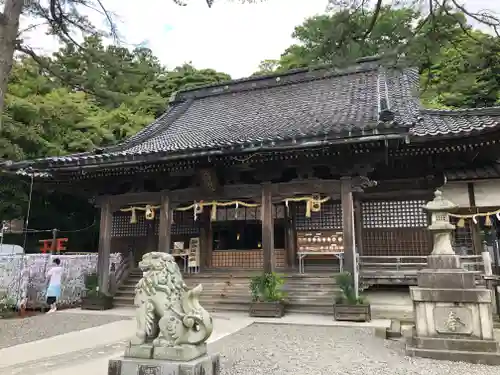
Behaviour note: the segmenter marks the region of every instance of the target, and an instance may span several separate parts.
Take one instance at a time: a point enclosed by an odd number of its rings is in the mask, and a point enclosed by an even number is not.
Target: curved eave
[[[8,170],[13,171],[30,168],[34,170],[43,171],[88,168],[98,168],[120,163],[120,165],[132,165],[144,163],[178,161],[213,156],[220,156],[251,153],[264,151],[268,152],[308,148],[338,144],[361,143],[378,139],[405,138],[409,132],[403,128],[396,129],[381,129],[376,128],[361,132],[348,132],[344,134],[329,135],[325,134],[310,136],[298,139],[282,139],[256,141],[211,148],[207,149],[186,149],[174,152],[170,151],[156,150],[145,152],[129,153],[125,151],[111,154],[95,154],[86,156],[82,158],[65,157],[36,160],[29,162],[20,162],[19,167],[17,163],[13,163]]]

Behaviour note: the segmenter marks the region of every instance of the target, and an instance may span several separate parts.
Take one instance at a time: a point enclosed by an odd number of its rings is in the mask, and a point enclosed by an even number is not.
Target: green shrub
[[[265,273],[261,275],[253,277],[250,284],[250,289],[252,297],[252,301],[269,302],[283,302],[285,298],[285,294],[283,290],[284,283],[284,279],[280,276],[273,272],[271,273]]]
[[[16,307],[16,301],[12,298],[8,297],[7,293],[5,292],[0,292],[0,316],[1,316],[6,313],[10,313],[14,311]]]
[[[349,272],[343,272],[336,275],[336,281],[342,293],[336,296],[335,301],[336,304],[346,304],[353,305],[364,304],[365,300],[360,296],[356,297],[356,293],[354,285],[354,280]]]
[[[94,296],[99,294],[98,282],[98,278],[97,273],[92,273],[85,276],[85,284],[86,296]]]

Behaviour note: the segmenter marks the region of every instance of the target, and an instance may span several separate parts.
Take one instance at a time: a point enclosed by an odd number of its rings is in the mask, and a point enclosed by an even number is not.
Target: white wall
[[[473,182],[474,188],[475,201],[477,207],[500,207],[500,180],[488,180],[484,181],[477,181]],[[460,207],[470,207],[467,183],[465,182],[448,182],[440,188],[445,198],[456,204]]]
[[[476,206],[481,207],[496,207],[496,206],[500,207],[500,180],[489,180],[485,181],[480,181],[474,182],[474,190]]]
[[[444,198],[461,207],[470,207],[470,203],[469,198],[467,183],[462,182],[458,183],[454,182],[444,184],[440,189],[442,192]]]

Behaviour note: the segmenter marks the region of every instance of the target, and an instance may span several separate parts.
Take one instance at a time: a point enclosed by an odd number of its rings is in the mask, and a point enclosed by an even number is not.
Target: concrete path
[[[50,338],[10,347],[0,350],[0,375],[65,375],[69,373],[72,375],[107,374],[107,368],[108,360],[122,354],[127,340],[133,333],[135,325],[133,318],[134,309],[118,309],[102,312],[92,312],[75,309],[58,312],[54,314],[54,323],[57,324],[57,316],[64,314],[79,314],[112,315],[130,317],[130,319],[114,322],[97,327],[55,336]],[[229,314],[214,314],[214,325],[215,329],[209,342],[214,342],[226,336],[236,332],[256,322],[261,323],[272,323],[298,325],[335,326],[350,326],[380,328],[390,327],[390,320],[375,320],[369,323],[359,324],[335,322],[328,316],[298,315],[292,314],[278,320],[274,319],[256,319],[248,317],[246,313],[231,313]]]

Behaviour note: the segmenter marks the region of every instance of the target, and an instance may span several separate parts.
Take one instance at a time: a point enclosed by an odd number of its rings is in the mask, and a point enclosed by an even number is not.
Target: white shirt
[[[45,276],[50,277],[49,287],[50,286],[60,286],[61,284],[61,279],[63,271],[62,267],[60,266],[55,266],[53,267],[47,271],[47,275]]]

